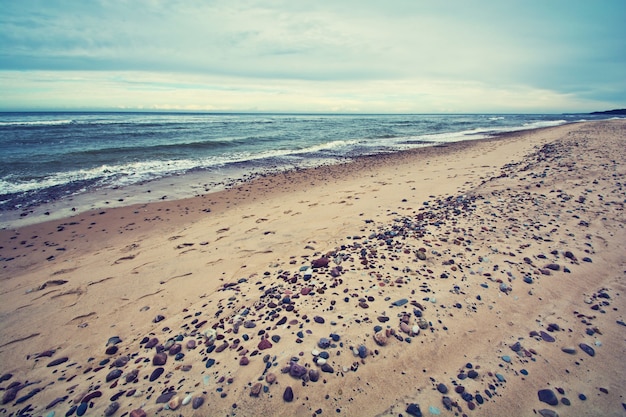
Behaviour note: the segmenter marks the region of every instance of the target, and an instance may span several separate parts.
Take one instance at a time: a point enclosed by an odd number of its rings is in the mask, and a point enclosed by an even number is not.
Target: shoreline
[[[22,388],[0,410],[5,416],[30,404],[39,416],[55,398],[64,398],[51,408],[61,415],[84,402],[91,404],[87,415],[100,415],[115,401],[121,407],[115,416],[141,407],[149,415],[169,415],[164,405],[175,398],[203,398],[203,406],[172,406],[187,415],[307,415],[399,415],[419,405],[424,416],[436,408],[442,415],[532,415],[544,409],[588,415],[622,415],[623,346],[625,245],[624,234],[625,121],[601,121],[570,124],[359,159],[348,163],[260,176],[228,189],[192,198],[91,211],[67,218],[0,231],[1,285],[0,364],[0,375],[12,375],[0,384],[4,396],[13,382],[42,381]],[[152,364],[156,353],[141,341],[156,337],[160,345],[180,343],[182,356],[166,355],[165,365]],[[550,390],[557,400],[557,406],[537,400],[540,390]],[[114,353],[104,352],[111,337],[120,338]],[[459,385],[472,396],[469,400],[459,393]],[[14,403],[37,387],[33,396]],[[594,356],[588,355],[582,345],[593,348]],[[127,380],[136,368],[139,378]],[[158,367],[164,372],[151,380]],[[330,356],[319,361],[322,350]]]
[[[390,155],[419,152],[424,148],[444,148],[467,142],[475,142],[495,140],[520,133],[554,127],[553,126],[516,130],[508,132],[490,133],[489,137],[438,143],[432,142],[425,146],[416,148],[355,157],[347,160],[310,167],[276,168],[269,167],[251,172],[230,167],[227,173],[217,174],[211,170],[195,170],[185,173],[115,188],[101,188],[85,193],[73,196],[59,197],[52,201],[18,209],[0,211],[0,230],[11,230],[47,222],[69,219],[84,213],[148,204],[158,204],[165,200],[170,201],[186,200],[205,196],[247,184],[258,178],[295,174],[302,171],[332,166],[356,163],[357,168],[361,159],[366,160],[378,157],[389,157]],[[214,181],[207,181],[207,175]],[[575,121],[564,124],[585,122]]]

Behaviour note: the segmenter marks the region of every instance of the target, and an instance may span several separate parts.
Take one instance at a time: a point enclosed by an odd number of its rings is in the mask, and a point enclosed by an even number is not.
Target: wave
[[[0,127],[7,126],[47,126],[68,125],[77,123],[72,119],[65,119],[61,120],[44,120],[24,121],[20,121],[0,122]]]
[[[231,164],[236,164],[262,160],[316,153],[350,146],[360,142],[355,140],[336,141],[295,149],[268,150],[256,153],[248,152],[232,152],[211,157],[163,160],[158,159],[123,163],[112,165],[102,165],[86,169],[81,169],[64,172],[59,172],[46,176],[24,180],[16,179],[10,175],[0,179],[0,195],[6,195],[36,191],[78,182],[93,181],[97,187],[112,187],[128,185],[184,173],[193,170],[219,168]]]

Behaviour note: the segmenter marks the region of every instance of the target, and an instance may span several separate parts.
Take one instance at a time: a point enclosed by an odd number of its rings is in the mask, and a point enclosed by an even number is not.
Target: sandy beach
[[[68,218],[0,231],[0,416],[70,416],[432,416],[626,416],[626,308],[624,279],[626,271],[626,120],[607,120],[518,132],[485,139],[362,158],[350,163],[259,177],[230,189],[185,200],[166,201],[78,213]]]

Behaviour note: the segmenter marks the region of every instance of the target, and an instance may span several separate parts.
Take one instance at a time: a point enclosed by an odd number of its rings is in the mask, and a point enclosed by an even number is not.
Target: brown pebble
[[[146,412],[142,409],[135,409],[130,412],[130,417],[145,417],[147,416]]]
[[[276,380],[276,376],[275,374],[271,372],[266,375],[265,379],[268,384],[273,384]]]
[[[160,352],[160,353],[155,354],[152,361],[153,365],[157,366],[161,366],[167,363],[167,356],[164,352]]]
[[[271,348],[273,346],[271,343],[268,339],[263,339],[259,342],[258,346],[258,350],[263,350]]]
[[[250,396],[257,397],[258,397],[262,389],[262,385],[260,382],[256,382],[251,388],[250,392]]]

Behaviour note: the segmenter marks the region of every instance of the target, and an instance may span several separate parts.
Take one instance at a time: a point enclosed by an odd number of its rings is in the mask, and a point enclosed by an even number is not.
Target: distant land
[[[618,115],[626,115],[626,109],[613,109],[615,110],[600,111],[589,113],[594,115],[599,114]]]

